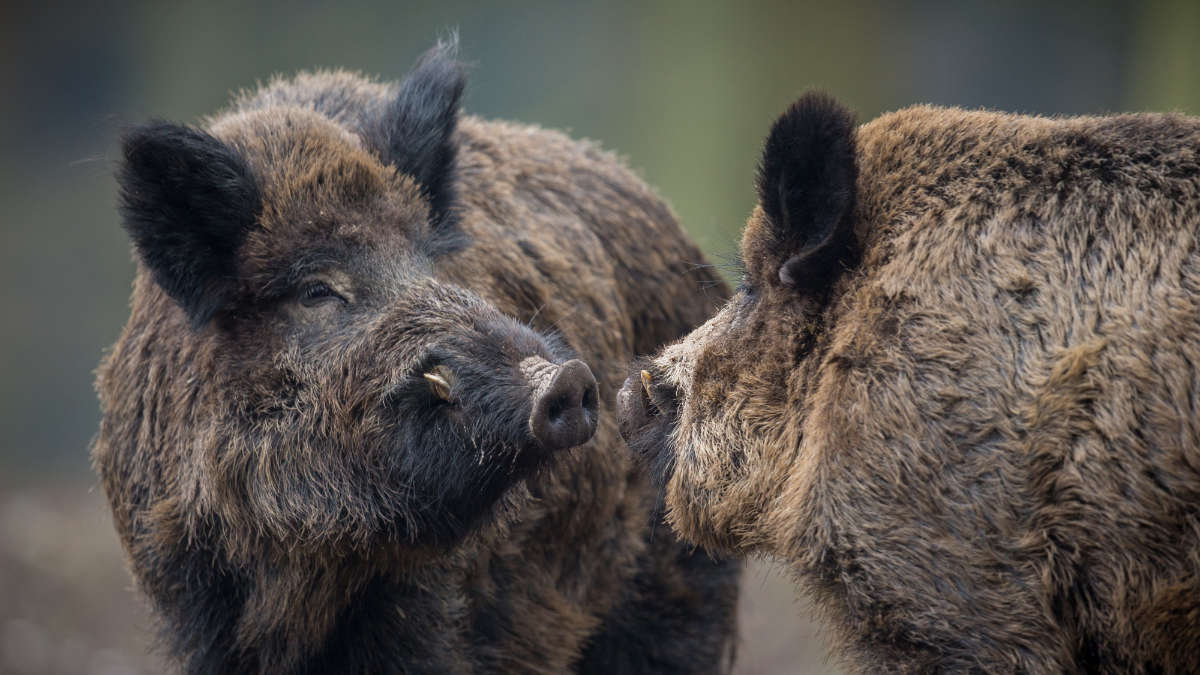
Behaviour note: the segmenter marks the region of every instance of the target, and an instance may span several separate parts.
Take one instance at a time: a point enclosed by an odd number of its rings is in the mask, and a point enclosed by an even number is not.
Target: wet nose
[[[597,422],[598,391],[596,381],[589,367],[579,359],[572,359],[558,367],[548,385],[541,389],[535,398],[529,422],[531,432],[535,440],[546,450],[558,450],[579,445],[589,440],[595,433]]]

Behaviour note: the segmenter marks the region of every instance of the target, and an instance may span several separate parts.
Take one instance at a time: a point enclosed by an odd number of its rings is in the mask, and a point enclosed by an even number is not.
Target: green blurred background
[[[156,117],[193,123],[224,106],[231,92],[297,69],[336,65],[396,79],[439,34],[458,28],[464,57],[474,64],[465,106],[470,113],[564,129],[617,151],[672,203],[685,226],[715,260],[729,259],[753,199],[752,176],[762,137],[775,116],[807,87],[822,87],[858,111],[861,120],[917,102],[1057,115],[1146,110],[1200,112],[1200,1],[1115,2],[688,2],[623,0],[596,5],[571,2],[481,3],[445,0],[427,3],[83,3],[4,3],[0,14],[0,440],[0,672],[155,672],[163,666],[144,652],[148,625],[129,592],[116,541],[89,468],[86,448],[99,420],[91,371],[124,322],[134,266],[114,211],[116,139],[123,126]],[[748,577],[741,672],[807,672],[825,668],[803,606],[793,603],[789,584],[757,566]]]

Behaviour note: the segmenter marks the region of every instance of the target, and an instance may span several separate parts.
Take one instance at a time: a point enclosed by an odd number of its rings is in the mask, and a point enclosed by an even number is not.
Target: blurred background
[[[165,670],[149,646],[149,622],[131,587],[102,495],[90,470],[87,448],[98,422],[92,370],[123,324],[134,267],[114,210],[116,139],[123,126],[156,117],[193,123],[223,107],[232,92],[282,72],[333,65],[397,79],[437,36],[457,27],[465,58],[474,64],[465,106],[470,113],[560,128],[618,151],[672,203],[685,226],[715,260],[728,260],[753,200],[752,177],[762,138],[775,116],[805,88],[822,87],[856,110],[861,120],[917,102],[1055,115],[1147,110],[1200,113],[1200,3],[1190,0],[1056,2],[977,0],[957,2],[732,2],[617,0],[595,5],[560,0],[511,4],[458,1],[345,3],[25,3],[0,3],[0,516],[0,673],[150,673]],[[755,563],[745,581],[739,673],[836,673],[805,607],[787,581],[765,563]]]

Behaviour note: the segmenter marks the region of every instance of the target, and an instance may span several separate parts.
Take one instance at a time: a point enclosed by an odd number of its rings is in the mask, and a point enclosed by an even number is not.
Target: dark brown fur
[[[332,71],[278,81],[245,96],[207,125],[215,141],[195,136],[197,146],[233,148],[226,180],[244,159],[261,194],[261,206],[229,268],[189,269],[210,282],[191,296],[185,273],[168,296],[155,274],[170,276],[179,266],[143,264],[156,242],[130,221],[142,255],[125,330],[100,367],[98,383],[104,418],[92,453],[136,578],[163,618],[166,648],[192,672],[530,672],[725,669],[731,655],[737,566],[692,553],[651,522],[654,496],[619,438],[609,405],[629,358],[653,350],[699,323],[725,295],[665,205],[612,155],[552,131],[462,116],[451,139],[458,159],[445,174],[409,172],[376,137],[398,87]],[[588,362],[599,384],[602,412],[594,439],[581,447],[532,461],[501,431],[481,427],[498,408],[526,405],[504,393],[524,391],[516,361],[528,353],[558,360],[575,353]],[[428,451],[460,455],[440,477],[448,494],[472,476],[514,475],[493,502],[462,512],[469,522],[426,521],[418,508],[437,494],[414,501],[398,453],[410,464],[442,466],[407,439],[390,440],[394,422],[424,414],[431,438],[462,433],[471,442]],[[440,349],[497,385],[455,392],[474,407],[439,408],[422,383],[420,364]],[[294,280],[315,273],[348,302],[298,303]],[[126,212],[134,219],[149,189],[126,177]],[[132,137],[126,153],[136,164],[140,146],[158,141]],[[453,193],[428,187],[450,175]]]
[[[747,276],[740,292],[706,324],[649,364],[655,381],[647,400],[632,377],[621,394],[630,439],[665,471],[668,519],[683,537],[718,552],[767,554],[791,563],[802,588],[814,596],[851,668],[865,672],[1200,672],[1200,202],[1200,121],[1171,114],[1052,119],[927,107],[910,107],[844,133],[858,179],[841,186],[834,142],[844,110],[819,97],[806,97],[780,121],[764,159],[763,198],[783,194],[793,210],[768,199],[749,219],[742,244]],[[842,221],[838,199],[798,195],[793,179],[854,196]],[[796,270],[780,273],[789,259],[816,259],[822,284],[802,284]],[[813,244],[814,223],[831,223],[846,234],[845,248]],[[792,161],[780,177],[768,168]]]

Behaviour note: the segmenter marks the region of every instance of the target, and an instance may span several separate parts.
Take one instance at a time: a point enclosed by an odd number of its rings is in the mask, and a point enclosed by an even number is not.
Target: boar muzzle
[[[617,412],[620,432],[628,443],[642,430],[656,421],[672,422],[676,414],[677,397],[674,387],[655,378],[649,370],[643,369],[629,376],[617,395]]]
[[[545,450],[558,450],[576,446],[589,441],[596,431],[598,413],[598,385],[590,369],[583,361],[572,359],[558,366],[538,357],[528,357],[520,366],[534,389],[532,410],[529,420],[529,431],[537,443]]]

